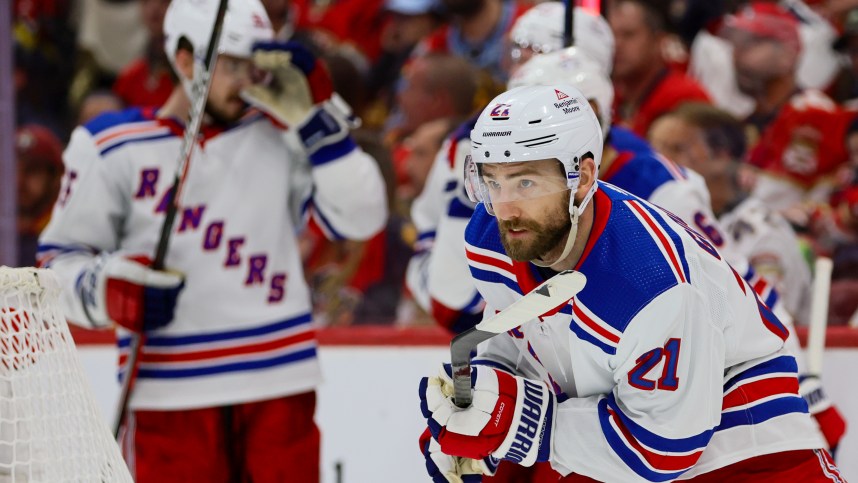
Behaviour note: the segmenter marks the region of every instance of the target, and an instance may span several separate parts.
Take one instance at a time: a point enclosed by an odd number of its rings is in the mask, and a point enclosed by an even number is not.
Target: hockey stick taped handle
[[[482,342],[498,334],[504,333],[557,308],[565,304],[584,288],[587,278],[579,272],[570,270],[559,273],[546,281],[499,313],[481,322],[474,327],[456,336],[451,343],[451,360],[454,389],[454,403],[461,408],[469,407],[472,401],[471,384],[471,353]]]

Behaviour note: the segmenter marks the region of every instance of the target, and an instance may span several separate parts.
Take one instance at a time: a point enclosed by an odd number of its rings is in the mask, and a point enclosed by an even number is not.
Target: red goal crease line
[[[361,325],[361,326],[321,328],[316,331],[320,345],[329,346],[448,346],[453,336],[444,329],[436,326],[414,327],[393,327],[382,325]],[[858,348],[858,329],[847,327],[828,327],[825,347],[834,348]],[[89,330],[70,325],[76,344],[80,346],[111,345],[115,343],[114,332]],[[802,346],[806,345],[808,329],[800,326],[797,331]]]

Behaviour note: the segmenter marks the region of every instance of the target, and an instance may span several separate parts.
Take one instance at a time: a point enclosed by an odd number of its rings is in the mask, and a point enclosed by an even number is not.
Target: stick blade
[[[560,273],[541,284],[526,296],[518,300],[501,312],[477,324],[475,328],[481,331],[497,334],[511,330],[530,320],[550,311],[567,302],[583,289],[586,283],[586,277],[580,272],[569,270]]]
[[[565,304],[582,290],[586,283],[586,277],[579,272],[570,270],[559,273],[543,283],[496,315],[484,320],[472,328],[456,336],[451,343],[451,359],[454,387],[454,402],[457,406],[465,408],[471,404],[472,399],[470,379],[470,361],[471,353],[478,344],[495,336],[513,329],[550,311]]]

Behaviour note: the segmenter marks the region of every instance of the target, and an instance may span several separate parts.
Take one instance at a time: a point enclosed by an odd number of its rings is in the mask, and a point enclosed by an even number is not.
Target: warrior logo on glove
[[[509,460],[528,467],[539,461],[547,461],[550,453],[550,444],[555,403],[554,395],[545,382],[526,379],[487,366],[475,366],[472,370],[473,404],[465,409],[457,408],[452,399],[452,382],[447,365],[439,377],[422,378],[420,385],[421,408],[433,438],[438,442],[443,453],[479,460],[488,457]]]

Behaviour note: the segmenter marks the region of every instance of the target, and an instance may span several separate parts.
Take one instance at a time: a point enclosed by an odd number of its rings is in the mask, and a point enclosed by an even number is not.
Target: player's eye
[[[492,179],[485,179],[486,184],[491,190],[495,191],[500,189],[500,184],[494,180]]]
[[[535,182],[531,180],[527,179],[523,179],[519,181],[519,186],[524,189],[531,188],[535,186]]]

